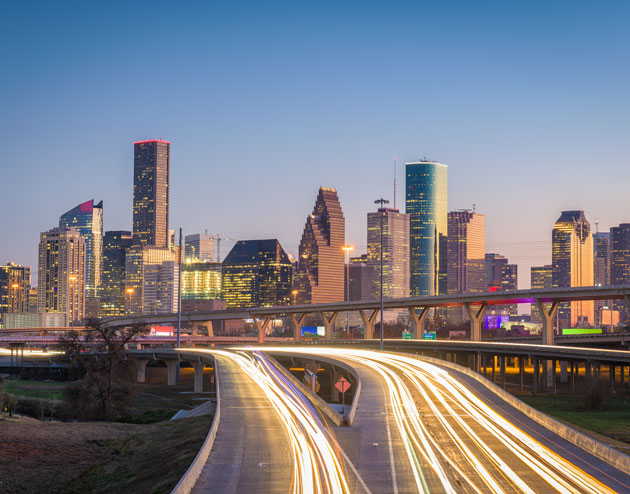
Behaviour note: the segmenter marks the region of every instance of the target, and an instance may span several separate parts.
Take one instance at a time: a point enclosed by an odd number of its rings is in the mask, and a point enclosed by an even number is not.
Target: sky
[[[222,258],[236,239],[278,238],[287,252],[296,253],[307,215],[311,212],[320,185],[337,188],[346,221],[346,239],[360,253],[366,249],[366,216],[380,196],[393,201],[393,159],[397,159],[398,206],[404,210],[404,163],[426,157],[449,165],[448,209],[473,208],[486,215],[486,251],[500,253],[519,264],[519,288],[529,287],[529,267],[551,262],[551,228],[563,209],[583,209],[594,230],[598,218],[600,232],[629,221],[630,143],[630,3],[625,1],[429,2],[260,2],[224,1],[188,2],[23,2],[0,5],[0,232],[0,263],[13,262],[36,267],[39,233],[56,226],[60,215],[83,201],[103,199],[105,230],[132,229],[133,141],[160,137],[171,142],[171,228],[183,228],[184,234],[207,232],[233,238],[222,246]]]

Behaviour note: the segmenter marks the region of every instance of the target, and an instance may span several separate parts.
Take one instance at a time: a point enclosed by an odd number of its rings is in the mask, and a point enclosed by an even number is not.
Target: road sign
[[[335,386],[341,393],[345,393],[351,386],[350,382],[342,376],[337,382]]]
[[[412,332],[408,332],[404,330],[403,329],[402,335],[402,339],[404,340],[408,340],[413,339],[413,334]]]
[[[424,333],[423,334],[423,339],[428,340],[435,340],[436,338],[436,332],[426,332]]]

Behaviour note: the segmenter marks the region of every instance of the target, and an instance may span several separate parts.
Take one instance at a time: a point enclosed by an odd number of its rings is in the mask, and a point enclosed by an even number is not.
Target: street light
[[[296,288],[294,291],[293,289],[291,293],[293,297],[293,305],[296,305],[296,302],[298,291]]]
[[[350,245],[346,245],[341,248],[345,255],[346,271],[346,276],[345,283],[346,287],[345,300],[347,303],[349,300],[349,257],[350,251],[354,250],[354,247]],[[346,309],[346,337],[349,337],[349,313]]]
[[[128,288],[127,287],[126,291],[128,295],[127,314],[129,315],[131,311],[131,300],[134,290],[134,288],[130,288],[132,287]]]
[[[17,312],[17,291],[19,287],[19,283],[13,283],[11,286],[13,290],[13,297],[11,307],[12,305],[12,312]]]
[[[382,198],[374,201],[375,203],[380,205],[379,212],[381,213],[380,216],[380,321],[380,350],[382,351],[384,347],[384,332],[383,311],[384,307],[383,302],[383,216],[385,212],[384,205],[389,203],[389,201]]]

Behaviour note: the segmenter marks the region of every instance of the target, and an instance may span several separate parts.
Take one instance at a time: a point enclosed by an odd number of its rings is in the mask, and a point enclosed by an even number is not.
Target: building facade
[[[518,268],[516,264],[510,264],[506,257],[495,253],[487,253],[485,256],[485,272],[484,279],[485,291],[503,291],[516,290],[518,287]],[[509,317],[518,315],[518,304],[493,305],[492,309],[496,314]]]
[[[86,279],[85,274],[87,270],[85,240],[75,228],[55,228],[40,234],[38,270],[38,305],[39,311],[65,314],[67,323],[82,322],[85,312]]]
[[[611,284],[615,285],[624,284],[630,284],[630,224],[626,223],[610,229],[611,264]],[[619,312],[621,321],[626,325],[630,320],[630,314],[626,305],[621,300],[613,304]]]
[[[172,260],[170,261],[165,261],[159,264],[152,264],[145,266],[144,271],[143,304],[142,314],[170,314],[178,311],[179,265],[177,261]]]
[[[214,262],[194,261],[188,260],[182,266],[182,300],[217,300],[222,298],[222,263]]]
[[[547,289],[553,287],[553,272],[552,265],[545,265],[543,266],[531,267],[530,272],[530,283],[531,289]],[[536,305],[537,304],[531,304],[531,322],[535,323],[542,324],[542,316]]]
[[[292,267],[289,259],[280,244],[275,238],[266,240],[256,240],[238,241],[226,257],[222,264],[223,296],[228,308],[237,308],[266,306],[287,305],[291,304],[292,272]]]
[[[29,294],[31,287],[31,279],[30,268],[12,263],[8,263],[0,267],[0,324],[4,327],[6,313],[23,313],[29,311]]]
[[[374,285],[375,275],[373,266],[368,264],[368,256],[365,254],[361,256],[350,258],[350,262],[347,271],[349,278],[346,282],[348,286],[349,301],[370,300],[374,298]]]
[[[170,142],[161,140],[150,140],[134,142],[134,172],[133,195],[133,245],[149,245],[164,248],[169,246],[169,206],[170,172]]]
[[[59,217],[59,228],[72,228],[76,229],[85,241],[86,251],[86,297],[91,298],[97,297],[99,287],[101,284],[102,266],[103,246],[103,203],[94,204],[94,200],[83,202]]]
[[[126,255],[132,244],[132,236],[130,231],[109,231],[105,233],[103,243],[103,268],[100,295],[101,302],[100,307],[100,314],[104,317],[121,316],[127,313],[126,295]]]
[[[591,234],[590,225],[585,216],[583,211],[563,211],[554,225],[552,232],[552,279],[553,287],[568,287],[593,286],[593,250],[593,239]],[[558,310],[558,318],[562,327],[582,327],[594,324],[594,305],[593,301],[586,300],[567,303],[561,303]]]
[[[194,234],[185,236],[185,246],[184,259],[186,262],[191,261],[204,261],[213,262],[215,259],[215,241],[214,236],[207,234]]]
[[[485,216],[468,210],[448,212],[448,244],[447,283],[448,293],[466,293],[483,292],[485,288]],[[449,320],[454,323],[464,321],[467,317],[462,308],[459,307],[447,310]]]
[[[410,215],[401,213],[397,209],[381,208],[374,212],[367,213],[367,261],[374,274],[373,278],[373,292],[370,298],[376,299],[380,297],[380,263],[381,241],[381,222],[382,220],[383,258],[383,297],[388,298],[401,298],[409,296],[410,269],[409,259],[410,255],[409,241],[410,221]]]
[[[166,306],[170,303],[167,300],[162,303],[155,302],[154,300],[158,293],[157,288],[147,285],[150,283],[155,283],[156,271],[152,267],[161,265],[164,263],[177,262],[177,254],[170,249],[146,245],[137,246],[133,245],[128,250],[126,254],[125,265],[125,296],[127,313],[134,314],[142,314],[148,311],[153,310],[158,306]],[[150,270],[153,277],[153,282],[146,277]],[[145,308],[146,301],[150,301],[150,305]],[[145,295],[145,288],[147,292]]]
[[[312,213],[307,218],[305,226],[299,247],[298,266],[298,274],[295,286],[298,291],[297,298],[298,303],[315,303],[338,302],[344,300],[344,253],[342,249],[345,242],[345,221],[336,189],[321,187]]]
[[[447,205],[447,166],[436,162],[422,161],[406,163],[406,213],[410,215],[410,296],[430,296],[447,293],[447,242],[448,228]]]

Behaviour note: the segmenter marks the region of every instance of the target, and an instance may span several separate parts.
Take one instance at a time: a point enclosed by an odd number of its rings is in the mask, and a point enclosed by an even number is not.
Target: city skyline
[[[208,231],[237,239],[278,238],[288,253],[297,253],[304,212],[310,208],[316,188],[326,184],[338,189],[346,220],[346,241],[365,253],[365,214],[378,196],[393,201],[393,157],[398,157],[398,207],[403,211],[404,163],[427,157],[449,165],[449,210],[476,207],[487,219],[487,251],[504,254],[523,271],[551,262],[551,227],[561,210],[581,209],[603,231],[630,220],[623,186],[630,178],[624,135],[628,134],[626,87],[630,81],[630,69],[622,61],[629,36],[624,23],[629,6],[613,2],[604,9],[586,5],[546,5],[543,12],[491,3],[474,7],[462,5],[454,18],[445,7],[401,5],[397,10],[366,4],[359,14],[348,6],[339,6],[335,16],[326,17],[315,8],[267,9],[253,5],[247,20],[227,6],[201,8],[194,22],[177,12],[142,11],[152,22],[134,23],[139,6],[80,7],[12,5],[7,12],[6,45],[14,47],[6,58],[6,78],[0,81],[4,94],[12,94],[2,110],[3,179],[27,187],[11,187],[0,199],[0,209],[15,212],[2,220],[3,229],[12,231],[1,248],[2,259],[37,269],[37,235],[55,226],[58,215],[93,196],[104,200],[104,230],[131,230],[132,141],[161,138],[172,141],[171,225],[187,234]],[[147,84],[135,75],[140,53],[162,51],[174,67]],[[410,40],[404,28],[423,21],[426,36]],[[289,181],[300,186],[283,187],[282,193],[266,195],[261,206],[258,193]],[[82,44],[68,46],[68,36],[84,35]],[[330,35],[321,41],[314,33],[323,29]],[[113,28],[122,35],[113,39],[108,35]],[[259,218],[247,213],[253,210],[265,212]],[[521,277],[520,287],[528,287],[528,277]],[[10,39],[30,39],[14,46]],[[538,33],[535,39],[530,36],[532,24]],[[35,79],[40,90],[32,92]]]

